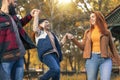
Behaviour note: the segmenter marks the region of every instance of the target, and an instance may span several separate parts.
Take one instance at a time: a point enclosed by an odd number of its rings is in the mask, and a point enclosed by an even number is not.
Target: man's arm
[[[31,14],[28,14],[28,15],[21,19],[20,20],[20,21],[23,27],[24,26],[32,19],[32,18]]]
[[[34,12],[39,9],[33,9],[28,15],[21,19],[20,20],[20,21],[23,27],[24,26],[32,19],[33,16],[34,18]]]

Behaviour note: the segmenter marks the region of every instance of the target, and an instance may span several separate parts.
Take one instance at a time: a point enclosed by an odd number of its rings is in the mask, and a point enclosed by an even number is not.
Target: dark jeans
[[[20,59],[15,61],[5,62],[0,63],[0,80],[23,80],[24,66],[23,68],[24,64],[24,59],[22,58]]]
[[[41,80],[50,80],[48,79],[52,78],[52,80],[60,80],[60,64],[58,63],[60,63],[58,58],[56,54],[57,53],[50,53],[52,54],[48,54],[43,57],[43,63],[47,65],[49,69],[40,79]]]

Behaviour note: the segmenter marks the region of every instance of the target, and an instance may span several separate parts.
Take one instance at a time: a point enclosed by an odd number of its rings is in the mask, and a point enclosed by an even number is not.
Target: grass
[[[85,74],[78,74],[80,75],[66,76],[68,75],[61,76],[61,80],[87,80]],[[120,80],[120,75],[112,75],[111,78],[111,80]],[[100,80],[99,78],[98,80]]]
[[[59,80],[87,80],[86,77],[86,75],[84,74],[80,74],[76,75],[78,74],[70,75],[62,75],[61,73],[61,79]],[[112,80],[120,80],[120,75],[116,74],[112,74],[111,79]],[[25,80],[39,80],[36,78],[32,78],[30,79],[22,79]],[[98,80],[100,80],[99,78]]]
[[[65,75],[61,75],[61,80],[86,80],[86,78],[85,74],[80,74],[78,75],[76,74],[71,76]]]

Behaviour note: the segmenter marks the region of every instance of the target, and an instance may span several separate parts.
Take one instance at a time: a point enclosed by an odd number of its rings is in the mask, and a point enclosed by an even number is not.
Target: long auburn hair
[[[94,13],[96,16],[96,23],[101,33],[105,35],[108,35],[108,32],[107,28],[108,26],[103,15],[100,11],[93,11],[90,13]],[[91,25],[91,31],[94,27],[94,25]]]

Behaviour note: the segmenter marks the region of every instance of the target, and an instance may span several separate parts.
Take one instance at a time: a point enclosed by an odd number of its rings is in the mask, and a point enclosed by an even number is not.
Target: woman
[[[48,79],[52,78],[52,80],[60,80],[60,62],[62,59],[62,54],[60,44],[55,34],[51,32],[50,31],[50,24],[48,20],[46,19],[40,19],[38,22],[38,17],[39,11],[37,12],[35,12],[34,18],[33,29],[34,33],[35,31],[35,40],[37,47],[39,59],[45,64],[49,67],[49,69],[44,75],[40,77],[40,80],[50,80]],[[66,34],[61,41],[61,44],[64,44],[66,40]]]
[[[100,79],[103,80],[110,80],[111,73],[112,69],[112,60],[115,60],[113,61],[120,65],[120,59],[117,51],[112,40],[112,36],[110,32],[107,28],[107,25],[105,20],[102,14],[98,11],[95,11],[90,14],[90,27],[89,29],[85,31],[84,37],[82,41],[83,42],[78,42],[74,37],[72,34],[68,33],[67,32],[68,39],[71,39],[78,47],[84,51],[83,54],[83,58],[86,58],[86,63],[85,67],[86,65],[87,76],[87,80],[97,80],[98,71],[100,71]]]

